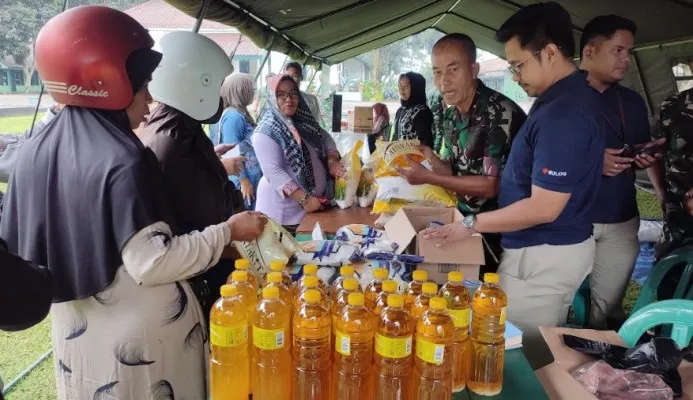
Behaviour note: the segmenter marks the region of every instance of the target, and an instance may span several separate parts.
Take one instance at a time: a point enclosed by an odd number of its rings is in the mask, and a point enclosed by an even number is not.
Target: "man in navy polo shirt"
[[[505,22],[497,34],[497,39],[505,44],[506,57],[514,79],[528,94],[536,99],[528,118],[513,142],[508,160],[501,176],[499,201],[500,209],[465,218],[462,224],[452,224],[425,232],[429,238],[442,238],[441,245],[464,238],[476,232],[501,232],[504,252],[499,268],[500,284],[508,296],[507,318],[524,331],[523,344],[525,355],[536,369],[551,360],[537,326],[556,326],[566,321],[567,315],[564,305],[574,294],[591,269],[594,258],[595,247],[590,211],[595,198],[602,172],[604,145],[604,120],[599,109],[599,93],[589,86],[586,73],[578,71],[572,59],[575,49],[570,16],[559,4],[552,2],[531,5],[523,8]]]
[[[615,15],[598,16],[585,26],[580,42],[581,54],[581,68],[588,72],[590,84],[601,93],[603,114],[606,122],[604,163],[602,176],[593,213],[594,233],[596,244],[595,258],[590,280],[591,286],[591,302],[590,325],[598,329],[606,329],[608,317],[618,320],[626,319],[621,303],[639,252],[639,214],[636,200],[635,169],[649,168],[662,155],[655,152],[651,154],[639,153],[638,149],[648,144],[652,150],[647,107],[642,97],[634,91],[619,85],[627,70],[634,45],[636,26],[631,20]]]

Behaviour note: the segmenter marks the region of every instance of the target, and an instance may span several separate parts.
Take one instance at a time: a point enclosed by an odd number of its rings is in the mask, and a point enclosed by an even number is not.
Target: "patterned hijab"
[[[278,75],[273,78],[268,86],[268,97],[267,102],[269,106],[256,127],[256,132],[267,135],[283,148],[292,169],[302,189],[311,194],[315,195],[315,181],[311,159],[308,145],[315,150],[327,170],[327,151],[324,138],[327,133],[318,124],[315,120],[303,97],[299,95],[299,103],[296,113],[292,116],[284,115],[279,109],[276,92],[281,82],[292,82],[296,91],[300,93],[299,87],[289,75]],[[331,197],[334,186],[333,180],[328,173],[327,196]]]
[[[254,95],[254,76],[243,73],[235,73],[226,77],[221,88],[221,96],[224,109],[229,108],[234,108],[244,115],[249,124],[255,127],[255,121],[248,111],[247,106],[252,103]]]
[[[426,95],[426,82],[424,77],[420,74],[413,72],[400,75],[400,79],[407,78],[410,84],[410,97],[406,100],[401,99],[401,106],[396,115],[395,128],[391,135],[390,140],[407,140],[416,139],[417,135],[414,125],[414,120],[419,113],[428,109]]]

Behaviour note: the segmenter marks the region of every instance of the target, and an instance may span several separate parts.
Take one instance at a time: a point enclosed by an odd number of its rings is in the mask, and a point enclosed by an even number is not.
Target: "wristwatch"
[[[476,215],[472,214],[468,214],[470,215],[465,216],[461,222],[465,227],[473,233],[477,233],[474,227],[476,220]]]

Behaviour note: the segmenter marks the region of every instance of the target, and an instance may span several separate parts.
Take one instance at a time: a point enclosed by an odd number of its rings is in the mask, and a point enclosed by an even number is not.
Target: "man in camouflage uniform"
[[[664,212],[664,233],[658,245],[657,258],[662,258],[677,248],[693,243],[693,88],[667,98],[660,106],[660,114],[653,130],[653,139],[666,138],[666,146],[663,159],[648,170],[649,175]]]
[[[428,104],[430,109],[433,114],[433,124],[432,129],[434,137],[434,147],[435,149],[439,148],[443,135],[445,113],[447,109],[447,105],[444,100],[439,87],[438,89],[429,99]]]
[[[401,172],[410,184],[432,184],[443,187],[458,194],[458,209],[465,215],[498,209],[497,199],[501,173],[510,149],[512,139],[526,119],[525,113],[519,106],[503,95],[485,86],[478,78],[479,66],[476,62],[476,46],[470,37],[459,33],[445,35],[434,46],[432,55],[435,83],[449,107],[444,115],[442,136],[435,138],[436,149],[422,148],[423,152],[432,163],[433,172],[416,165]],[[485,265],[481,272],[496,272],[501,253],[500,234],[485,234]]]

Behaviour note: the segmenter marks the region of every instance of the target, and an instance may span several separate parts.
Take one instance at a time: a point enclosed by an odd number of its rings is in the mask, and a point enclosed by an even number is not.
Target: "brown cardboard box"
[[[354,133],[371,133],[373,128],[373,111],[372,107],[355,106],[353,111],[349,115],[349,125]]]
[[[597,400],[597,398],[582,387],[580,383],[572,377],[571,371],[584,364],[595,359],[576,351],[563,344],[562,334],[568,334],[592,340],[615,344],[624,345],[616,331],[601,331],[582,329],[539,327],[541,332],[554,358],[554,362],[536,371],[537,377],[551,400]],[[679,399],[691,400],[693,393],[693,363],[683,361],[679,368],[682,381],[684,396]]]
[[[425,257],[425,262],[417,267],[426,270],[432,280],[439,284],[444,284],[447,280],[447,273],[451,271],[461,271],[469,280],[478,278],[480,264],[484,264],[484,256],[482,239],[481,235],[477,234],[457,243],[440,248],[434,247],[438,240],[426,240],[421,233],[432,221],[438,221],[445,224],[461,221],[463,217],[456,208],[416,207],[403,207],[385,224],[385,230],[389,239],[393,241],[399,245],[398,252],[400,254],[405,251]]]

